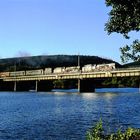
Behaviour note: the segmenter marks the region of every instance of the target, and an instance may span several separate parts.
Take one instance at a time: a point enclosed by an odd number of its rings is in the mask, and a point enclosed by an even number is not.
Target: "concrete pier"
[[[18,91],[17,90],[17,82],[15,80],[14,85],[14,92]]]
[[[78,82],[78,92],[95,92],[95,88],[93,80],[88,79],[84,79],[83,81],[83,79],[79,79]]]

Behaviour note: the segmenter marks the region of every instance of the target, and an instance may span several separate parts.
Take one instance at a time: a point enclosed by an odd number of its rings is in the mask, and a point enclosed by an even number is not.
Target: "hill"
[[[136,61],[138,62],[132,62],[124,65],[122,66],[128,68],[133,67],[140,67],[140,61]]]
[[[46,56],[38,56],[22,57],[12,58],[0,59],[0,71],[6,71],[23,70],[36,69],[40,69],[48,67],[53,67],[51,68],[66,66],[77,66],[78,64],[78,55],[48,55]],[[80,66],[82,66],[88,64],[95,64],[112,63],[116,63],[117,68],[118,67],[122,66],[120,64],[112,60],[107,59],[96,56],[85,56],[81,55],[79,56],[80,62]]]

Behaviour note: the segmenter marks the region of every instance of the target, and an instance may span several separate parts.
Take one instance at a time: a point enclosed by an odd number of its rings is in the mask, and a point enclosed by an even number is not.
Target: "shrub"
[[[126,129],[123,133],[119,128],[118,131],[116,133],[108,134],[110,135],[105,135],[104,132],[102,124],[102,120],[101,119],[96,123],[97,124],[88,131],[87,132],[86,136],[86,140],[140,140],[140,129],[132,128],[130,128]]]

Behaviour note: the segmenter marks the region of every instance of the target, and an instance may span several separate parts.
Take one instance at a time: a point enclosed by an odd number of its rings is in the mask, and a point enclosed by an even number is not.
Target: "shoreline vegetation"
[[[91,129],[87,131],[86,138],[86,140],[140,140],[140,129],[136,128],[133,128],[129,127],[124,131],[123,131],[120,129],[118,129],[116,133],[106,134],[104,132],[103,123],[102,125],[102,120],[100,119]]]

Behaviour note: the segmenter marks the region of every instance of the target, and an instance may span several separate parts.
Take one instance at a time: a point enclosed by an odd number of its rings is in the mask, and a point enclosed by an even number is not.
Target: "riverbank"
[[[117,130],[117,132],[116,133],[106,134],[105,135],[102,123],[102,120],[100,120],[92,129],[87,132],[86,140],[140,140],[140,129],[132,128],[130,127],[128,128],[124,131],[121,130],[121,128]]]

